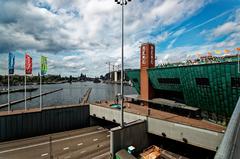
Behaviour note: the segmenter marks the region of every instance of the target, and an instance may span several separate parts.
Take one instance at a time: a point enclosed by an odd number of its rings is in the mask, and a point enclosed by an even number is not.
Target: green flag
[[[47,72],[48,67],[47,66],[47,57],[43,56],[41,56],[41,75],[45,75]]]

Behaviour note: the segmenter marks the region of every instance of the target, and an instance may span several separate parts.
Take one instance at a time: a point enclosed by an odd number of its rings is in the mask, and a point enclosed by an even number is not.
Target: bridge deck
[[[154,118],[163,120],[171,122],[176,123],[182,124],[194,127],[208,130],[216,132],[224,132],[226,128],[223,126],[212,123],[204,120],[200,120],[186,117],[171,113],[158,110],[146,107],[131,103],[127,102],[125,102],[124,106],[126,106],[124,110],[124,111],[144,116],[148,116]],[[106,101],[108,102],[95,103],[95,105],[96,105],[109,108],[111,109],[115,109],[110,107],[111,106],[109,105],[115,103],[112,101]],[[150,111],[150,114],[147,113]]]

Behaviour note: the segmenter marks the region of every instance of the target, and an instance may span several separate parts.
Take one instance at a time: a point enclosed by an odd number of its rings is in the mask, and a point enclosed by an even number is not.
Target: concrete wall
[[[136,148],[136,152],[140,152],[141,151],[149,145],[149,140],[147,132],[147,126],[146,121],[139,120],[137,121],[132,123],[125,126],[124,128],[118,127],[111,129],[110,134],[110,150],[111,156],[115,157],[114,156],[116,152],[122,149],[127,149],[129,145],[130,146],[134,146]]]
[[[221,133],[207,130],[193,127],[182,124],[175,123],[163,120],[153,118],[135,114],[126,112],[124,112],[124,122],[128,123],[131,122],[135,121],[139,119],[148,121],[147,122],[147,129],[148,133],[154,134],[160,136],[164,136],[164,133],[165,134],[167,138],[182,142],[186,142],[189,144],[200,147],[210,150],[215,151],[220,144],[224,133]],[[110,121],[115,121],[116,123],[120,123],[120,110],[107,108],[94,105],[90,104],[90,115],[93,116]]]
[[[221,142],[221,141],[223,137],[223,133],[219,133],[203,129],[193,127],[181,124],[156,119],[149,117],[148,120],[148,132],[150,132],[153,134],[160,136],[166,137],[171,139],[189,144],[207,149],[209,150],[216,151]]]
[[[46,134],[63,131],[86,127],[89,126],[89,105],[85,105],[83,106],[74,106],[54,108],[48,108],[41,111],[32,112],[12,115],[8,115],[0,116],[0,141],[3,141],[28,137]]]
[[[120,124],[120,116],[121,118],[120,110],[118,109],[111,109],[94,105],[90,104],[90,115],[96,117],[110,121],[115,122]],[[139,115],[131,113],[125,112],[124,113],[124,122],[127,123],[133,122],[140,119],[142,120],[146,120],[147,118],[144,116]]]

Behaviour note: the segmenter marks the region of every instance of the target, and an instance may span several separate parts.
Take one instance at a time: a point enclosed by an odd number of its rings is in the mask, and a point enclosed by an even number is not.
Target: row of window
[[[178,78],[158,78],[158,82],[161,84],[181,84],[180,81],[180,79]]]
[[[161,84],[181,84],[180,79],[178,78],[158,78],[158,82]],[[197,85],[204,86],[209,86],[210,84],[209,79],[207,78],[195,78],[196,82]],[[234,87],[240,87],[240,78],[236,77],[232,77],[231,80],[231,86]],[[139,82],[138,79],[134,78],[133,81],[133,82],[137,83]]]

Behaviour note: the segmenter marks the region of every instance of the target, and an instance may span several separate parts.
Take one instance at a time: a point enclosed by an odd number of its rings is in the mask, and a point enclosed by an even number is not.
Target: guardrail
[[[222,141],[218,150],[215,156],[215,159],[239,159],[240,157],[240,118],[240,97],[237,103],[228,125]]]

